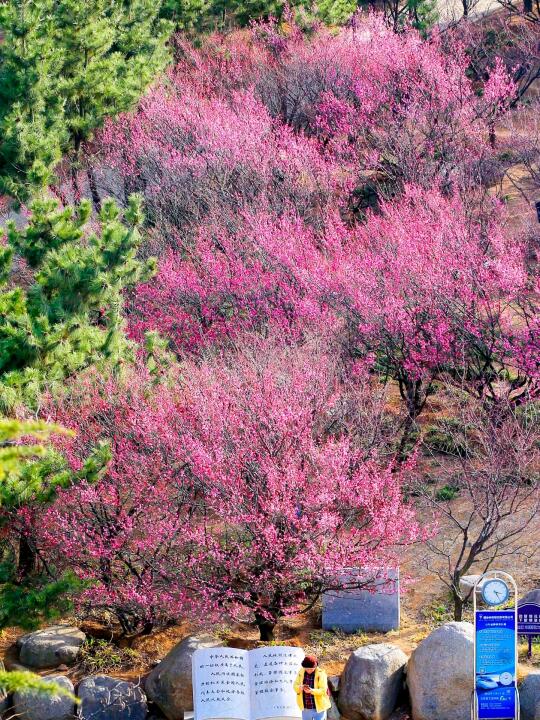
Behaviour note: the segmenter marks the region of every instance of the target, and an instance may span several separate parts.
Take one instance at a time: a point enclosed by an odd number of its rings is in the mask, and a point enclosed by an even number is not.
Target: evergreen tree
[[[281,19],[286,8],[310,10],[313,4],[316,10],[318,3],[314,4],[309,0],[242,0],[163,0],[161,13],[162,17],[173,19],[176,29],[204,31],[219,29],[226,29],[233,26],[246,26],[253,20],[273,16]],[[336,3],[328,0],[322,2],[329,8],[326,14],[331,15],[331,5],[349,6],[352,1],[353,9],[350,14],[355,11],[356,5],[355,0],[340,0]],[[343,12],[336,11],[332,16],[335,20],[325,19],[325,13],[318,15],[326,22],[338,22]]]
[[[172,21],[177,30],[186,31],[202,31],[213,17],[213,3],[209,0],[163,0],[161,11],[161,16]]]
[[[124,289],[149,278],[155,269],[154,259],[142,262],[136,258],[140,237],[137,229],[142,220],[140,199],[133,195],[122,220],[116,203],[111,200],[105,202],[99,216],[99,232],[88,232],[87,226],[91,211],[91,204],[86,200],[76,207],[59,210],[54,200],[37,200],[31,207],[31,216],[27,227],[19,231],[13,222],[7,226],[7,245],[0,248],[0,411],[5,413],[20,405],[36,410],[41,393],[47,389],[53,391],[68,378],[91,365],[118,369],[129,353],[130,347],[123,333],[122,296]],[[78,473],[73,473],[61,453],[52,449],[33,462],[20,465],[17,472],[11,470],[5,478],[0,478],[0,506],[4,519],[12,523],[23,505],[29,512],[52,499],[57,489],[82,479],[95,481],[109,460],[109,448],[99,444],[86,460]],[[16,576],[12,578],[13,562],[3,578],[3,612],[0,623],[16,614],[32,619],[32,608],[40,615],[53,608],[52,597],[66,592],[65,580],[49,589],[49,595],[41,588],[20,588],[20,579],[31,575],[35,566],[36,554],[30,536],[23,527],[14,527],[19,538],[18,569]],[[14,257],[24,261],[33,274],[27,286],[13,286]]]
[[[4,36],[0,47],[0,193],[10,195],[20,200],[26,199],[32,187],[41,185],[50,181],[51,170],[61,157],[61,150],[68,138],[63,118],[63,102],[55,88],[61,65],[62,50],[56,43],[52,18],[53,0],[18,0],[0,4],[0,27]]]
[[[42,444],[53,433],[69,433],[63,428],[38,421],[21,422],[10,418],[0,417],[0,519],[5,522],[23,505],[30,503],[34,506],[52,499],[56,489],[83,478],[90,482],[97,481],[111,456],[108,447],[102,444],[83,463],[80,472],[73,473],[69,470],[66,460],[55,450]],[[31,629],[44,621],[56,619],[60,613],[72,609],[67,594],[80,588],[81,583],[74,575],[67,574],[57,580],[41,576],[29,577],[29,572],[34,567],[24,567],[24,561],[33,563],[35,554],[26,537],[21,534],[19,552],[19,569],[14,563],[8,548],[4,546],[0,559],[0,628],[15,624]],[[14,676],[7,677],[0,672],[0,687],[18,681]],[[31,437],[35,438],[40,444],[28,444],[21,441]]]
[[[0,281],[6,286],[12,272],[15,253],[25,261],[33,272],[33,281],[27,289],[20,287],[0,289],[0,411],[7,412],[19,403],[34,408],[44,388],[51,388],[88,366],[106,364],[116,368],[124,361],[128,346],[123,332],[122,305],[122,290],[150,277],[155,267],[154,259],[141,263],[136,257],[140,237],[137,229],[142,220],[140,200],[133,195],[121,221],[118,208],[112,200],[105,201],[100,214],[100,233],[87,233],[87,225],[91,211],[90,202],[84,201],[74,208],[58,209],[55,200],[40,200],[33,203],[29,224],[21,231],[12,223],[7,226],[7,245],[0,248]]]
[[[72,175],[76,200],[80,195],[76,182],[81,146],[103,122],[105,118],[127,110],[133,106],[168,61],[167,41],[172,30],[171,24],[166,20],[158,18],[161,3],[149,0],[57,0],[55,10],[55,31],[58,43],[65,49],[64,58],[60,71],[59,90],[65,101],[64,114],[69,140],[66,150],[71,154]],[[90,172],[89,179],[95,204],[100,206],[95,183]]]
[[[0,670],[0,689],[6,693],[25,692],[37,693],[47,695],[66,697],[70,698],[75,704],[80,704],[81,700],[56,682],[42,678],[35,673],[24,671],[9,671]]]
[[[339,25],[345,23],[355,12],[358,6],[356,0],[318,0],[316,7],[317,15],[324,23],[331,25]]]
[[[106,119],[132,107],[168,61],[167,41],[172,30],[172,23],[159,17],[160,2],[145,0],[8,0],[1,8],[0,21],[5,38],[0,47],[0,103],[0,189],[25,202],[33,190],[50,181],[52,173],[62,154],[67,154],[72,164],[75,195],[78,200],[77,171],[81,164],[80,147]],[[99,205],[95,184],[90,173],[95,204]]]
[[[60,427],[47,424],[43,421],[28,421],[24,422],[9,418],[0,417],[0,507],[4,506],[3,490],[6,479],[20,477],[29,461],[45,454],[45,448],[40,444],[14,444],[23,437],[31,436],[41,441],[49,437],[52,432],[66,432]]]

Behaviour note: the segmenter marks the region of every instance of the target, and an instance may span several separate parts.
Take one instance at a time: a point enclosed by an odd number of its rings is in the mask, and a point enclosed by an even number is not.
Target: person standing
[[[326,672],[318,666],[318,661],[316,657],[308,654],[301,663],[301,668],[298,674],[293,687],[296,693],[297,703],[302,712],[302,720],[326,720],[327,711],[331,705],[328,690],[328,685]]]

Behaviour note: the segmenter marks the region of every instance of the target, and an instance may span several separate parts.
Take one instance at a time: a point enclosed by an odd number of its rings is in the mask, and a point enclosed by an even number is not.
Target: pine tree
[[[143,222],[140,199],[133,195],[122,219],[117,205],[111,199],[105,202],[99,216],[99,232],[87,231],[91,210],[90,201],[84,201],[74,208],[59,209],[55,200],[36,200],[32,205],[29,223],[22,231],[12,223],[7,228],[7,244],[0,248],[0,411],[5,413],[20,405],[36,410],[43,390],[53,391],[67,379],[91,365],[111,369],[118,369],[129,355],[130,346],[123,333],[122,298],[124,289],[149,278],[154,271],[155,261],[151,259],[141,263],[136,257],[140,238],[137,227]],[[109,460],[108,446],[98,445],[86,460],[78,473],[72,473],[63,455],[54,449],[48,449],[44,456],[23,465],[0,480],[0,505],[4,518],[11,519],[23,507],[33,508],[51,500],[58,488],[83,479],[94,482]],[[40,588],[21,588],[19,580],[31,575],[35,567],[36,555],[29,536],[19,529],[18,573],[15,578],[4,577],[3,599],[4,615],[20,614],[32,618],[31,608],[42,614],[53,607],[52,598]],[[32,275],[30,283],[13,287],[14,257],[26,264]],[[65,581],[49,589],[54,596],[65,592]],[[4,445],[0,431],[0,445]]]
[[[26,200],[32,187],[39,186],[50,181],[51,170],[61,157],[61,151],[67,140],[67,133],[63,118],[62,98],[54,91],[61,63],[61,49],[56,43],[52,18],[53,0],[18,0],[0,4],[0,27],[4,36],[0,48],[0,193],[10,195],[19,200]]]
[[[0,189],[25,202],[33,190],[49,182],[61,155],[68,155],[71,164],[75,196],[79,200],[77,173],[81,163],[81,146],[106,119],[132,107],[168,61],[167,41],[172,31],[172,23],[159,17],[160,3],[149,0],[9,0],[1,7],[0,22],[5,38],[0,47],[0,79],[2,87],[0,118]],[[94,182],[90,175],[95,205],[100,206]]]
[[[324,23],[331,25],[340,25],[344,23],[354,14],[358,7],[357,0],[319,0],[316,4],[317,15]]]
[[[150,0],[57,0],[55,12],[55,31],[58,43],[65,49],[64,58],[60,71],[59,88],[61,96],[65,99],[64,114],[69,136],[67,151],[71,153],[75,196],[78,200],[79,192],[75,179],[80,159],[80,147],[103,122],[105,118],[127,110],[133,106],[169,59],[166,44],[172,30],[170,22],[159,18],[160,3]],[[89,176],[95,202],[99,205],[94,181]]]
[[[6,693],[25,692],[37,693],[47,695],[67,697],[71,699],[74,703],[79,704],[81,700],[56,682],[42,678],[35,673],[24,671],[5,671],[0,669],[0,690]]]
[[[23,422],[10,418],[0,417],[0,516],[4,522],[9,520],[11,514],[29,502],[34,506],[52,499],[57,488],[82,479],[93,483],[100,477],[110,458],[109,448],[104,444],[98,446],[85,461],[77,473],[71,472],[66,461],[59,452],[42,444],[52,434],[71,434],[66,429],[40,421],[29,421]],[[68,594],[80,588],[81,583],[73,574],[67,574],[57,580],[41,576],[29,577],[29,567],[16,567],[5,545],[0,558],[0,627],[17,624],[29,629],[35,628],[40,622],[58,618],[61,612],[72,609]],[[20,539],[19,560],[35,560],[35,554],[23,534]],[[0,673],[0,687],[5,687],[17,681],[17,677]],[[40,444],[27,442],[29,438],[34,438]]]
[[[14,254],[24,260],[33,272],[33,281],[27,289],[20,287],[0,289],[0,411],[6,412],[21,403],[31,408],[36,406],[40,393],[46,388],[51,389],[90,365],[107,365],[118,368],[123,362],[129,347],[123,332],[122,305],[122,290],[150,277],[154,270],[155,260],[140,262],[136,257],[140,237],[137,229],[142,220],[140,199],[133,195],[121,221],[118,208],[112,200],[105,201],[100,214],[100,233],[88,233],[87,226],[91,211],[90,202],[84,201],[74,208],[58,209],[56,201],[48,199],[32,203],[29,225],[21,231],[12,223],[7,228],[7,245],[0,249],[0,282],[6,285],[13,270]]]
[[[163,0],[161,8],[161,16],[172,21],[177,30],[186,31],[202,31],[208,25],[213,13],[212,11],[213,7],[211,0]]]

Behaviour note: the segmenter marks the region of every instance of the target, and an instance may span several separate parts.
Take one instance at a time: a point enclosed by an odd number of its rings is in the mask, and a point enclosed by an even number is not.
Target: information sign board
[[[526,603],[518,606],[517,615],[518,613],[518,634],[528,636],[540,636],[540,605],[533,603]]]
[[[476,612],[476,688],[478,708],[478,719],[506,719],[515,717],[516,689],[516,615],[514,610],[503,611],[488,610]]]

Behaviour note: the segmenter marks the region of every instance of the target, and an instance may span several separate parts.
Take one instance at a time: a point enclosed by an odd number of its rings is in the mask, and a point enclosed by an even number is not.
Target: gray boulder
[[[330,699],[331,705],[327,712],[327,720],[343,720],[335,700],[332,696]]]
[[[472,575],[466,575],[461,577],[459,581],[459,588],[463,596],[468,599],[472,601],[472,591],[476,583],[482,575]],[[479,589],[483,586],[484,581],[479,583]]]
[[[540,670],[535,670],[528,675],[524,680],[519,689],[521,714],[521,720],[540,720]]]
[[[27,666],[38,668],[56,667],[62,664],[68,665],[75,662],[81,646],[86,638],[85,634],[75,626],[57,625],[27,634],[18,639],[19,655],[20,662]]]
[[[413,720],[463,720],[470,716],[470,700],[473,683],[474,629],[472,624],[465,622],[449,622],[433,631],[429,636],[420,643],[413,653],[409,661],[407,671],[407,680],[411,700]]]
[[[403,685],[403,675],[407,657],[400,648],[388,643],[364,645],[350,655],[340,681],[338,706],[341,714],[350,720],[386,720],[395,709],[400,691]]]
[[[536,604],[540,605],[540,589],[534,589],[529,592],[522,598],[518,601],[518,606],[524,604]]]
[[[328,686],[332,694],[336,694],[336,696],[339,691],[340,681],[341,676],[337,675],[333,675],[327,677]]]
[[[29,720],[67,720],[75,717],[75,704],[73,700],[67,697],[60,695],[54,696],[36,692],[32,691],[29,692],[15,692],[13,695],[13,705],[16,716]],[[74,693],[74,687],[70,680],[64,676],[49,676],[45,680],[53,682],[72,693]]]
[[[145,720],[148,712],[146,696],[140,687],[133,683],[106,676],[93,676],[83,679],[79,685],[77,693],[81,701],[78,712],[79,718],[86,720]]]
[[[161,710],[169,720],[177,720],[183,717],[184,712],[193,710],[192,663],[193,653],[200,648],[222,647],[223,643],[208,635],[187,637],[167,654],[163,660],[151,671],[146,680],[145,687],[147,695]]]

